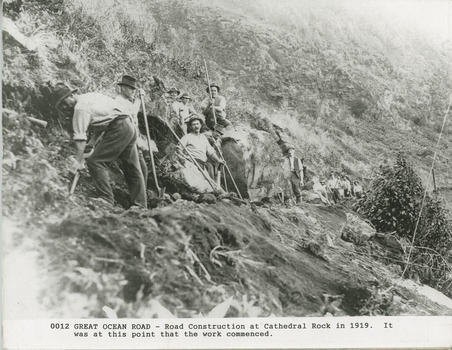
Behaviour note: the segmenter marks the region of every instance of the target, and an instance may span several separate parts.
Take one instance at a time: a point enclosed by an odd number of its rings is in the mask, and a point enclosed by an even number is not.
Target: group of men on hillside
[[[363,194],[363,190],[361,186],[358,181],[351,181],[347,175],[333,172],[331,172],[330,177],[326,184],[326,188],[329,195],[329,199],[332,203],[336,203],[345,198],[352,197],[361,198]],[[321,185],[325,185],[325,183],[322,179]]]
[[[125,74],[117,84],[120,88],[120,93],[114,98],[95,92],[83,94],[78,94],[78,89],[72,89],[64,83],[57,83],[54,90],[55,106],[61,113],[72,116],[72,127],[74,134],[73,138],[76,150],[76,172],[85,169],[85,161],[99,195],[98,201],[108,205],[114,205],[113,192],[109,181],[108,164],[117,160],[121,159],[121,166],[133,205],[147,208],[146,188],[148,171],[142,152],[137,145],[139,139],[141,135],[138,129],[138,112],[140,108],[140,99],[134,98],[138,89],[140,96],[144,95],[144,91],[138,88],[136,78]],[[208,158],[219,165],[224,163],[201,130],[204,120],[189,104],[191,98],[187,92],[180,96],[181,103],[175,99],[180,92],[174,87],[166,92],[168,96],[173,97],[172,108],[174,113],[171,118],[175,117],[185,135],[181,139],[181,144],[195,159],[198,164],[204,169]],[[232,125],[226,118],[226,99],[218,94],[220,88],[216,84],[212,84],[206,89],[210,96],[202,102],[202,111],[206,118],[206,125],[213,130]],[[88,133],[90,137],[88,142]]]
[[[326,183],[323,179],[319,180],[318,176],[314,176],[312,180],[313,184],[312,189],[319,196],[323,203],[328,204],[333,204],[337,203],[344,198],[353,196],[361,199],[363,192],[362,186],[356,181],[351,182],[349,178],[344,174],[339,174],[331,171],[330,178]],[[286,146],[286,154],[288,162],[286,168],[290,170],[290,176],[289,178],[295,200],[297,204],[301,203],[302,190],[305,183],[304,164],[304,159],[295,156],[295,148],[291,143]]]
[[[119,159],[133,205],[146,208],[147,204],[146,191],[148,171],[142,151],[146,142],[139,131],[138,113],[140,109],[141,99],[136,97],[137,90],[141,98],[144,96],[144,90],[138,87],[136,78],[125,74],[117,84],[121,92],[114,98],[98,93],[78,94],[78,89],[72,89],[63,83],[56,84],[54,93],[55,99],[55,107],[62,113],[72,117],[73,138],[76,150],[76,172],[85,168],[85,162],[100,196],[97,200],[109,205],[114,205],[114,198],[109,179],[108,164]],[[199,115],[191,104],[192,98],[187,92],[181,94],[175,87],[165,92],[165,99],[170,108],[170,113],[165,118],[170,128],[178,128],[183,134],[180,140],[179,151],[186,150],[202,171],[207,170],[210,176],[218,182],[219,167],[225,163],[221,153],[221,139],[224,129],[233,125],[226,118],[226,99],[219,94],[220,86],[212,84],[205,89],[209,96],[200,104],[203,116]],[[314,177],[313,189],[326,204],[336,203],[345,197],[354,196],[358,198],[362,197],[362,188],[357,181],[351,182],[344,174],[338,175],[333,172],[327,183]],[[301,194],[304,183],[304,168],[303,160],[295,155],[295,146],[287,145],[287,168],[290,172],[290,182],[296,203],[301,203]],[[208,139],[202,132],[204,126],[211,130],[211,135]]]

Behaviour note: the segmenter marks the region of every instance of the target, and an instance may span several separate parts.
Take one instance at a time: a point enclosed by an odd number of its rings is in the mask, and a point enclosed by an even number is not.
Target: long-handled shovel
[[[158,182],[155,167],[154,157],[153,154],[151,142],[149,127],[146,113],[145,109],[144,94],[140,89],[140,96],[145,124],[147,140],[150,156],[151,162],[151,166],[155,183],[155,185],[157,189],[159,198],[163,198],[165,193],[165,188],[160,188]]]
[[[176,133],[166,120],[164,120],[160,117],[158,117],[169,129],[172,133],[176,139],[190,158],[191,160],[202,174],[205,178],[214,191],[218,190],[220,188],[221,190],[221,187],[217,187],[215,183],[210,177],[200,166],[196,161],[189,151],[187,149],[182,143],[180,139]]]
[[[216,178],[216,182],[218,186],[221,186],[221,180],[222,176],[221,175],[222,173],[221,166],[218,166],[217,171]]]
[[[226,176],[226,172],[223,171],[223,176],[224,184],[226,192],[228,192],[228,189]]]
[[[206,78],[208,86],[209,95],[210,99],[212,99],[212,95],[210,83],[207,66],[206,60],[204,58],[204,62],[206,74]],[[217,120],[215,112],[215,107],[216,106],[212,105],[212,109],[214,120],[214,125],[218,124],[217,123]]]

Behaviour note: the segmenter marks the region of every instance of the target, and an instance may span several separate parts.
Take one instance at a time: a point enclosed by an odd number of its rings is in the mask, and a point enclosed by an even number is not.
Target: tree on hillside
[[[395,231],[399,236],[404,237],[413,242],[413,247],[410,263],[416,263],[409,265],[407,271],[412,272],[416,271],[423,282],[444,290],[451,296],[452,276],[452,267],[444,258],[449,254],[449,250],[452,246],[452,230],[447,218],[450,214],[443,205],[440,199],[435,193],[426,195],[421,213],[421,208],[425,190],[420,179],[403,153],[399,153],[393,166],[380,167],[380,172],[372,182],[366,196],[357,204],[357,210],[370,220],[379,232],[388,232]]]

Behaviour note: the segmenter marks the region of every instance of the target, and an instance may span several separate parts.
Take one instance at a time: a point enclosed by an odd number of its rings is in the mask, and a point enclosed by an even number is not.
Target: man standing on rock
[[[214,130],[215,124],[215,117],[216,119],[216,123],[224,127],[232,126],[231,122],[226,119],[226,111],[225,113],[226,105],[226,98],[218,94],[220,90],[219,86],[215,84],[211,84],[206,90],[209,95],[209,97],[204,100],[201,104],[201,109],[203,114],[206,118],[206,125],[212,130]],[[211,97],[210,95],[211,91]]]
[[[87,165],[95,186],[100,194],[99,200],[110,205],[114,204],[113,193],[110,184],[107,164],[120,159],[122,168],[132,201],[132,205],[136,205],[145,208],[147,207],[145,185],[143,175],[139,163],[138,154],[136,145],[137,131],[124,107],[118,101],[100,93],[88,93],[80,95],[74,93],[78,90],[70,89],[65,83],[57,83],[54,90],[55,107],[64,113],[73,115],[72,122],[76,152],[77,171],[84,169],[84,154],[87,143],[87,132],[92,133],[94,138],[98,138],[103,133],[102,137],[95,148],[93,153],[87,160]]]
[[[181,145],[185,147],[202,169],[205,169],[205,167],[208,157],[217,163],[224,164],[224,162],[217,156],[216,152],[210,144],[206,136],[200,132],[202,127],[203,119],[198,115],[193,115],[188,122],[188,128],[191,130],[188,134],[181,138]]]
[[[289,168],[291,173],[290,180],[293,192],[295,196],[297,205],[301,203],[301,188],[303,185],[303,163],[301,159],[295,156],[295,147],[292,145],[288,145],[287,156],[289,163]]]
[[[148,174],[148,170],[143,154],[142,150],[147,148],[146,139],[145,141],[142,137],[139,130],[138,113],[140,106],[141,102],[139,98],[137,100],[135,97],[136,91],[138,88],[137,83],[137,79],[129,75],[123,75],[121,81],[116,84],[120,87],[120,94],[117,95],[116,98],[124,107],[124,111],[130,116],[131,120],[137,131],[137,148],[139,159],[140,165],[143,175],[145,181],[145,185],[147,185]],[[139,89],[140,93],[144,93],[142,89]]]

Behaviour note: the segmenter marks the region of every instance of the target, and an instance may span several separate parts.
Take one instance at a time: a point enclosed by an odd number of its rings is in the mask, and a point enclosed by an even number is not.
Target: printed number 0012
[[[51,329],[69,329],[69,325],[68,323],[62,324],[64,323],[51,323],[50,326]]]

